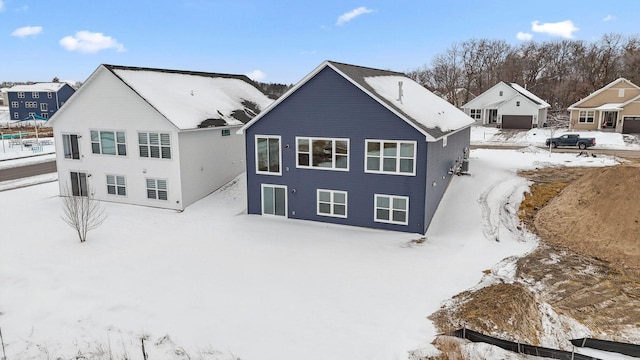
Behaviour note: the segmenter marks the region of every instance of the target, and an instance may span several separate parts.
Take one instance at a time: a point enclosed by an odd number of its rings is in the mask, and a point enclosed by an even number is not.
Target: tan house
[[[570,112],[570,130],[596,130],[609,131],[621,133],[640,133],[640,87],[623,78],[619,78],[572,105],[568,109]]]

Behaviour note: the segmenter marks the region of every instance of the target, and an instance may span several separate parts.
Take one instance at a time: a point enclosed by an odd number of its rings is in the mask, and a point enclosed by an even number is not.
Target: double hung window
[[[374,221],[379,222],[406,225],[408,224],[409,197],[403,196],[383,195],[377,194],[374,197],[375,212],[374,213]]]
[[[71,182],[71,190],[73,196],[88,196],[87,174],[82,172],[70,172]]]
[[[365,172],[376,173],[384,173],[406,175],[415,175],[415,165],[416,149],[417,145],[415,141],[400,141],[378,140],[366,140],[366,163]]]
[[[170,133],[144,132],[140,132],[138,135],[139,149],[140,157],[160,158],[165,159],[171,159],[171,148]]]
[[[595,111],[591,110],[580,110],[579,113],[579,120],[578,118],[579,123],[594,123]]]
[[[324,216],[338,217],[347,218],[347,192],[342,191],[318,189],[317,192],[317,214]]]
[[[78,135],[74,134],[63,134],[63,150],[65,159],[73,159],[77,160],[80,159],[79,153],[78,140]]]
[[[168,200],[168,196],[167,183],[166,179],[158,179],[148,178],[146,180],[147,198],[149,199],[164,200]]]
[[[126,196],[126,185],[124,176],[112,175],[106,175],[107,193],[113,195]]]

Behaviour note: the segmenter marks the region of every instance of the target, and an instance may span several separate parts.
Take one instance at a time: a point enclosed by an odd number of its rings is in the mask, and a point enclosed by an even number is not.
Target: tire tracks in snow
[[[527,180],[520,178],[514,178],[504,181],[498,182],[488,187],[480,196],[478,200],[481,208],[481,212],[483,229],[483,234],[487,240],[499,242],[502,228],[514,236],[516,240],[525,241],[524,231],[520,230],[517,214],[518,207],[523,198],[523,194],[527,189]]]

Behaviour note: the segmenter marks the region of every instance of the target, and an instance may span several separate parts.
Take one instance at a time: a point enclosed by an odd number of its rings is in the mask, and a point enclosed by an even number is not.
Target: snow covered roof
[[[594,109],[597,110],[622,110],[622,103],[606,103]]]
[[[549,104],[537,96],[521,86],[516,83],[507,83],[509,86],[538,105],[539,108],[545,108],[550,107],[550,104]]]
[[[242,131],[247,128],[269,111],[276,106],[310,79],[326,67],[330,67],[338,73],[402,119],[424,134],[428,141],[434,141],[450,133],[469,126],[474,123],[474,120],[450,103],[431,92],[402,73],[359,66],[330,61],[326,61],[275,102],[264,112],[243,127]]]
[[[179,129],[191,129],[202,127],[233,125],[241,125],[249,121],[273,102],[247,77],[243,75],[235,75],[199,72],[109,65],[103,65],[171,122]]]
[[[67,83],[61,82],[49,82],[45,83],[39,83],[24,85],[15,85],[7,90],[7,92],[56,92],[62,88]]]

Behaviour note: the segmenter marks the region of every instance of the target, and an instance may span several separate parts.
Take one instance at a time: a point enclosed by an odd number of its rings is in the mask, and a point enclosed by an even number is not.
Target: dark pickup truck
[[[559,137],[546,139],[546,145],[555,148],[559,146],[572,147],[577,147],[580,149],[586,149],[589,147],[595,146],[596,144],[595,138],[582,138],[577,134],[566,134]]]

